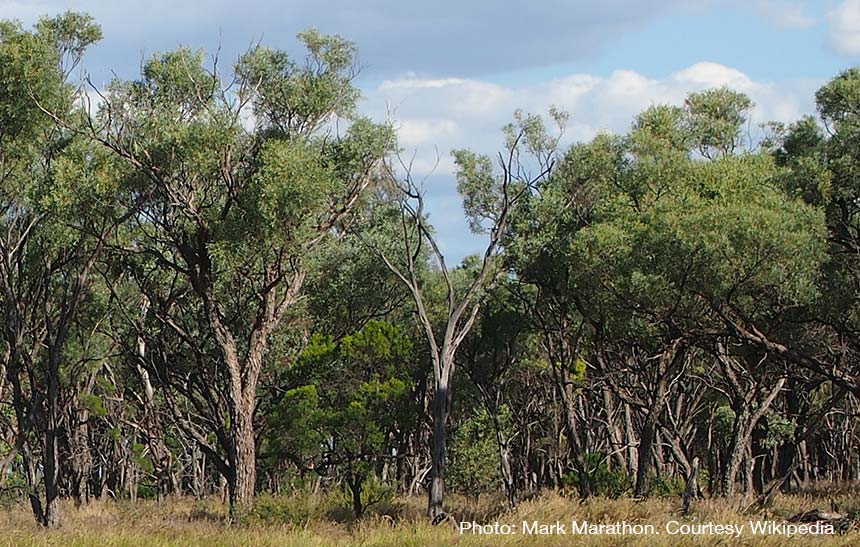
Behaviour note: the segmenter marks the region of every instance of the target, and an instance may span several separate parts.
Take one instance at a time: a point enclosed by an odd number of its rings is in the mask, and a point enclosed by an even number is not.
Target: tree
[[[299,36],[309,52],[304,62],[294,62],[284,52],[258,46],[237,60],[231,81],[223,81],[216,62],[211,70],[203,67],[203,53],[183,49],[155,56],[145,63],[140,81],[115,81],[108,87],[97,115],[91,120],[90,135],[134,169],[136,185],[132,193],[144,202],[129,223],[122,245],[132,277],[152,305],[151,319],[170,331],[199,366],[215,351],[219,356],[212,375],[182,394],[196,407],[196,417],[179,422],[210,456],[227,479],[233,511],[249,506],[256,487],[254,421],[259,380],[273,335],[298,302],[311,259],[325,241],[343,232],[351,211],[375,177],[381,158],[389,151],[393,140],[391,129],[353,115],[358,92],[352,85],[354,47],[342,38],[307,30]],[[161,380],[173,388],[189,383],[165,368]],[[341,136],[331,122],[336,117],[352,120],[348,131]],[[222,453],[209,442],[208,431],[214,428]]]
[[[415,304],[417,317],[428,343],[433,370],[431,471],[428,495],[428,515],[434,519],[443,513],[447,440],[447,427],[453,397],[452,386],[457,351],[474,324],[481,305],[482,292],[493,283],[498,272],[497,257],[510,212],[538,179],[547,176],[552,167],[549,146],[553,142],[547,135],[538,116],[525,116],[518,112],[515,117],[516,123],[505,127],[507,150],[498,157],[499,174],[495,174],[491,158],[466,150],[452,151],[458,167],[458,188],[471,229],[475,232],[488,234],[489,240],[481,257],[476,260],[471,278],[459,287],[446,262],[424,210],[423,189],[407,167],[404,179],[398,180],[392,169],[392,180],[396,182],[393,199],[403,217],[402,254],[396,259],[376,246],[378,254],[386,265],[407,288]],[[420,274],[422,249],[425,244],[430,246],[432,258],[444,281],[446,305],[438,328],[428,308]],[[537,159],[537,174],[530,173],[525,156],[519,156],[523,150]],[[553,112],[554,117],[560,121],[564,115]]]
[[[364,487],[369,477],[377,475],[381,463],[399,457],[397,436],[400,431],[411,429],[418,411],[408,389],[413,375],[411,368],[414,362],[412,340],[395,324],[373,319],[359,330],[336,341],[328,335],[314,335],[289,373],[288,388],[271,414],[271,450],[274,454],[287,455],[304,470],[309,468],[320,474],[341,473],[350,493],[355,516],[360,519],[368,505],[381,500],[367,498]]]
[[[740,92],[724,87],[690,94],[685,101],[687,110],[689,131],[700,153],[707,158],[725,157],[734,153],[739,147],[742,127],[746,120],[746,115],[753,105],[749,97]]]
[[[573,243],[573,261],[579,265],[577,284],[586,317],[612,339],[623,340],[623,347],[645,350],[641,374],[657,374],[640,439],[637,493],[645,494],[650,452],[642,448],[653,442],[653,434],[670,395],[670,379],[682,373],[684,356],[693,345],[712,351],[714,336],[753,323],[764,328],[817,297],[816,282],[823,259],[821,212],[785,195],[779,187],[775,165],[765,154],[731,156],[704,162],[677,155],[670,157],[638,153],[620,178],[627,186],[600,188],[603,199],[589,225],[578,232]]]
[[[26,462],[31,505],[36,519],[47,527],[59,527],[60,439],[70,435],[71,426],[64,417],[64,405],[77,396],[74,391],[80,369],[69,347],[83,306],[91,289],[93,268],[108,238],[125,216],[117,198],[121,173],[106,155],[90,149],[87,142],[77,136],[79,109],[75,106],[76,89],[66,81],[87,47],[101,38],[101,30],[90,17],[70,12],[53,18],[42,18],[31,33],[9,23],[0,23],[0,84],[4,89],[4,96],[0,158],[3,174],[3,207],[6,238],[0,244],[3,255],[2,275],[5,337],[8,349],[4,371],[13,388],[13,405],[16,413],[18,444]],[[34,455],[40,453],[45,497],[43,506],[37,491]],[[62,371],[64,361],[73,361]]]

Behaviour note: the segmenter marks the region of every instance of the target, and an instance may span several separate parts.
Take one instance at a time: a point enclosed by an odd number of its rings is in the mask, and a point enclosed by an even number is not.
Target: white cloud
[[[756,81],[740,70],[713,62],[699,62],[662,78],[653,78],[632,70],[618,70],[604,77],[588,74],[572,74],[566,77],[541,82],[504,86],[479,80],[453,78],[426,80],[412,77],[401,80],[389,80],[369,92],[364,106],[367,113],[378,119],[392,113],[400,128],[400,140],[405,149],[417,149],[419,158],[427,154],[435,157],[437,146],[443,157],[452,148],[467,147],[491,154],[501,143],[501,127],[510,120],[513,112],[519,108],[529,112],[545,113],[552,104],[572,114],[567,136],[572,141],[589,139],[600,131],[625,132],[636,114],[652,104],[681,104],[689,92],[712,87],[726,86],[747,93],[757,105],[750,117],[755,124],[769,120],[791,121],[813,110],[813,92],[821,82],[797,81],[780,84]],[[442,162],[442,167],[454,167],[450,162]]]
[[[682,86],[698,87],[703,86],[709,87],[716,86],[728,86],[741,91],[753,88],[754,84],[748,76],[739,70],[721,64],[710,62],[699,62],[672,75],[672,79]]]
[[[817,22],[815,18],[806,14],[805,9],[804,2],[792,2],[784,0],[759,0],[756,4],[757,11],[764,20],[775,26],[782,28],[808,28],[814,26]]]
[[[860,56],[860,0],[844,0],[837,8],[828,13],[827,17],[830,24],[829,39],[830,46],[839,53],[851,56]]]
[[[446,139],[457,132],[458,126],[456,122],[447,119],[439,120],[409,119],[399,123],[397,129],[399,141],[403,146],[417,145]]]
[[[424,80],[413,77],[407,79],[395,80],[386,80],[380,85],[380,89],[386,90],[399,89],[417,89],[438,88],[455,85],[465,84],[465,80],[458,78],[436,79],[428,79]]]

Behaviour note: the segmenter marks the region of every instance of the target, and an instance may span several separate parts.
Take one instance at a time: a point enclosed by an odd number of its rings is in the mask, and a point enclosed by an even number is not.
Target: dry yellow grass
[[[159,505],[148,501],[138,503],[97,501],[77,510],[71,505],[63,506],[64,525],[61,530],[47,531],[35,525],[26,507],[21,506],[0,512],[0,545],[117,546],[255,545],[300,546],[359,545],[365,546],[488,545],[586,545],[601,546],[616,545],[656,547],[674,545],[804,546],[809,545],[860,546],[860,531],[852,529],[846,533],[829,537],[758,535],[744,534],[738,539],[715,536],[670,536],[663,533],[653,536],[590,536],[569,534],[546,536],[521,534],[521,522],[569,523],[573,520],[606,523],[621,521],[652,524],[661,532],[667,522],[745,524],[750,520],[768,519],[780,521],[795,513],[815,507],[829,509],[830,498],[806,496],[781,496],[769,512],[751,515],[739,514],[735,503],[725,500],[706,500],[698,503],[689,517],[680,517],[675,500],[655,499],[640,503],[629,500],[592,499],[585,503],[549,493],[524,502],[516,511],[500,511],[499,499],[468,500],[451,498],[451,512],[455,519],[491,523],[496,522],[512,524],[519,533],[509,536],[460,534],[453,524],[432,527],[422,515],[424,499],[407,499],[377,510],[359,522],[353,522],[342,509],[317,505],[308,510],[308,499],[298,497],[272,501],[286,506],[302,505],[307,518],[292,516],[290,522],[253,515],[240,524],[226,525],[226,509],[214,500],[173,499]],[[846,493],[832,500],[856,516],[857,497]]]

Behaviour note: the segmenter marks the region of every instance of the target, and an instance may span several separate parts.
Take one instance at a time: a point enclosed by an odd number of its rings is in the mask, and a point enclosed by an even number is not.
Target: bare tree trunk
[[[358,473],[350,473],[348,476],[346,481],[350,490],[351,494],[354,515],[356,519],[360,519],[363,515],[365,508],[362,499],[362,493],[363,479]]]
[[[616,407],[613,395],[609,387],[604,387],[603,391],[604,407],[606,414],[606,425],[609,441],[609,446],[610,462],[615,464],[621,469],[627,469],[627,463],[625,459],[624,440],[624,435],[622,429],[616,419]]]
[[[70,462],[72,470],[71,485],[76,507],[89,502],[90,495],[89,488],[89,479],[92,468],[92,457],[90,451],[89,440],[88,411],[75,410],[72,414],[78,423],[72,425],[70,444]]]
[[[492,415],[496,437],[499,456],[500,470],[503,482],[505,493],[511,508],[516,508],[518,501],[516,487],[511,460],[508,442],[499,419],[498,410],[498,405],[496,405],[496,410]]]
[[[786,381],[782,377],[760,403],[754,412],[750,409],[754,396],[753,392],[745,395],[743,401],[736,404],[735,412],[736,412],[730,443],[730,455],[721,486],[721,493],[727,497],[735,494],[735,486],[738,474],[746,458],[750,461],[748,467],[752,467],[752,449],[751,444],[753,431],[760,420],[776,398]],[[751,478],[751,469],[749,469],[749,476],[745,475],[744,487],[746,493],[750,492]]]
[[[428,515],[432,520],[443,513],[443,505],[445,490],[446,457],[447,447],[447,423],[451,399],[451,390],[446,378],[436,388],[432,404],[433,435],[431,449],[431,478],[428,503]]]
[[[725,469],[721,486],[721,492],[723,496],[730,497],[735,494],[735,486],[737,478],[747,446],[748,439],[744,429],[741,424],[747,421],[747,417],[739,414],[736,416],[729,447],[729,459]]]
[[[659,420],[659,416],[658,412],[662,411],[663,404],[658,404],[650,409],[641,433],[637,456],[638,460],[638,465],[634,492],[634,496],[639,497],[644,497],[648,495],[650,477],[653,464],[652,452],[656,435],[657,424]],[[665,396],[661,394],[659,400],[665,400]]]
[[[690,467],[690,471],[687,479],[683,496],[683,507],[682,514],[687,515],[690,511],[692,500],[696,498],[698,494],[698,483],[699,461],[698,457],[694,457]]]
[[[630,404],[624,402],[625,420],[625,437],[627,445],[627,459],[628,471],[631,476],[635,475],[638,468],[638,453],[636,449],[637,441],[635,429],[633,424],[632,411]]]

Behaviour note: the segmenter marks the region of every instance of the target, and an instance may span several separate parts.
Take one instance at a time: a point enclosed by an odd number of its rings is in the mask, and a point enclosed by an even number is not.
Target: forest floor
[[[509,535],[481,535],[461,532],[453,522],[433,527],[422,514],[424,498],[402,499],[383,506],[374,506],[360,522],[351,518],[349,510],[324,497],[261,497],[254,513],[239,524],[227,525],[226,508],[217,500],[170,499],[160,504],[151,501],[93,502],[77,510],[71,503],[62,507],[63,527],[51,532],[38,528],[24,504],[0,509],[0,545],[127,546],[243,545],[280,546],[376,545],[409,546],[446,545],[582,545],[671,546],[737,545],[752,546],[860,545],[860,497],[855,493],[845,492],[827,496],[814,494],[779,496],[771,510],[743,515],[737,508],[741,503],[718,499],[698,501],[688,516],[681,516],[679,501],[667,498],[647,501],[592,499],[584,503],[551,492],[523,502],[516,511],[504,511],[500,499],[483,497],[477,500],[453,497],[450,501],[451,515],[458,521],[510,524],[515,533]],[[749,522],[770,521],[782,523],[792,515],[815,508],[829,511],[833,501],[852,520],[849,530],[826,536],[769,534],[753,534]],[[652,524],[656,533],[652,535],[577,535],[570,525],[574,522]],[[745,526],[738,538],[721,535],[672,535],[668,532],[684,524],[739,524]],[[530,532],[534,522],[549,525],[559,521],[563,528],[548,536]]]

